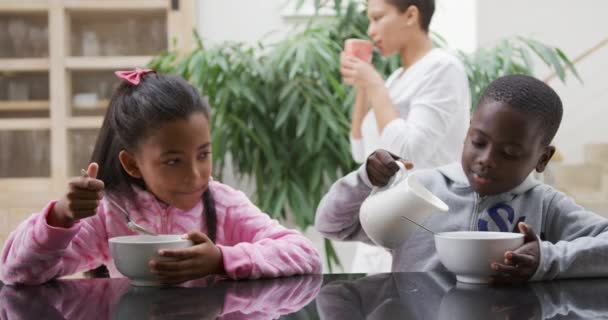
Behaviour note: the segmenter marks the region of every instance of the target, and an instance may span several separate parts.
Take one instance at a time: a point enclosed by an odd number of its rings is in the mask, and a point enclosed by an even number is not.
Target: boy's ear
[[[128,174],[134,178],[141,179],[142,177],[141,173],[139,169],[136,161],[134,155],[129,152],[125,150],[121,150],[119,154],[119,160],[123,168]]]
[[[554,146],[546,146],[544,151],[538,161],[536,167],[536,171],[540,173],[544,171],[550,159],[551,159],[554,154],[556,150]]]

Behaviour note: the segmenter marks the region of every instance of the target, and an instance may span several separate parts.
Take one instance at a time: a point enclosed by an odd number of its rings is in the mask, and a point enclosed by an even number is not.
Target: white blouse
[[[373,108],[364,116],[362,127],[362,139],[354,139],[351,135],[351,149],[354,160],[360,163],[364,162],[371,153],[377,149],[385,149],[401,157],[412,161],[416,169],[436,167],[460,160],[466,132],[469,125],[471,100],[466,72],[462,63],[458,58],[440,48],[435,48],[405,71],[401,68],[393,72],[386,81],[391,100],[401,116],[387,124],[381,133],[378,129]]]

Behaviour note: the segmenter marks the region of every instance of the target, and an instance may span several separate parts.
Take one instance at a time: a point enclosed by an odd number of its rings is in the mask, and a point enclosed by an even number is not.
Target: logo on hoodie
[[[513,229],[517,229],[517,223],[523,221],[524,221],[525,217],[521,217],[516,223],[514,223],[515,213],[514,209],[510,206],[505,203],[499,203],[487,209],[487,214],[491,221],[489,221],[481,217],[479,218],[478,223],[478,231],[490,231],[490,227],[493,231],[497,230],[501,232],[509,232]],[[494,226],[490,226],[491,223]]]

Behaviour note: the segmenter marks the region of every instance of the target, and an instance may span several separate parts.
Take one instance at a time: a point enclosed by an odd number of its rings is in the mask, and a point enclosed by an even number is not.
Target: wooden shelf
[[[0,12],[5,13],[35,12],[43,12],[48,10],[49,6],[47,1],[18,0],[0,0]]]
[[[27,72],[48,71],[49,69],[50,63],[48,58],[4,58],[0,60],[0,72]]]
[[[48,192],[51,188],[51,179],[48,177],[38,177],[34,178],[0,178],[0,194],[7,192],[17,191],[20,192]]]
[[[110,101],[110,99],[101,99],[100,101],[99,99],[96,105],[96,108],[101,109],[107,109],[109,105]]]
[[[104,109],[104,110],[108,107],[109,103],[109,99],[103,99],[97,101],[94,106],[89,107],[89,106],[84,107],[86,106],[73,105],[71,106],[75,109],[82,110],[95,110]]]
[[[53,187],[53,182],[51,177],[41,177],[4,178],[0,178],[0,202],[3,208],[19,208],[18,211],[27,210],[30,212],[22,212],[23,214],[28,215],[40,210],[48,203],[52,200],[57,198],[67,191],[67,177],[60,186],[64,188]],[[37,207],[36,211],[32,210]]]
[[[165,10],[169,9],[169,0],[115,0],[93,1],[71,0],[66,0],[64,3],[66,9],[74,11],[123,11],[125,10],[148,11],[152,10],[157,11]]]
[[[136,67],[143,67],[150,62],[154,58],[151,56],[120,56],[116,57],[68,57],[66,60],[66,67],[71,70],[103,70],[132,69]]]
[[[67,129],[96,129],[100,128],[103,122],[103,116],[82,116],[80,117],[70,117],[67,121]]]
[[[30,130],[41,130],[50,129],[51,125],[50,119],[46,118],[15,118],[11,119],[0,119],[0,131],[6,131]]]
[[[190,50],[194,43],[192,30],[196,27],[195,15],[199,0],[0,0],[0,14],[9,19],[23,20],[29,30],[45,31],[49,37],[36,36],[30,39],[44,39],[44,46],[11,46],[4,57],[0,57],[0,77],[7,78],[9,82],[26,83],[31,99],[47,99],[43,101],[0,101],[0,133],[12,139],[10,148],[9,165],[2,168],[2,176],[11,178],[0,178],[0,222],[3,213],[30,211],[30,207],[38,210],[51,199],[65,192],[68,178],[73,174],[75,161],[83,161],[71,149],[83,139],[91,139],[101,126],[108,101],[104,100],[92,101],[88,106],[85,99],[80,108],[73,103],[74,96],[80,93],[96,93],[99,99],[107,98],[115,84],[121,81],[112,74],[114,70],[129,70],[135,67],[143,67],[153,60],[153,56],[171,47],[171,39],[178,39],[175,49],[186,52]],[[16,141],[25,141],[27,149],[44,148],[44,168],[32,167],[31,163],[38,163],[37,155],[24,152],[21,144]],[[85,46],[95,42],[98,50],[90,50],[86,53],[113,56],[85,56]],[[0,224],[0,247],[5,238],[4,225]],[[149,37],[151,30],[155,30],[156,37]],[[134,32],[125,32],[132,24]],[[142,45],[136,44],[145,37]]]
[[[26,101],[0,101],[0,111],[31,111],[48,110],[50,106],[50,102],[47,100],[30,100]]]

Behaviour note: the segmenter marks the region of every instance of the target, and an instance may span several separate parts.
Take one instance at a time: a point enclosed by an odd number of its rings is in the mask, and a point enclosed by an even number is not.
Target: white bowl
[[[437,233],[435,236],[435,245],[440,259],[444,266],[456,275],[457,281],[468,283],[487,283],[491,275],[496,273],[491,268],[491,262],[497,262],[502,263],[504,260],[504,253],[509,250],[513,250],[524,244],[524,235],[519,233],[497,232],[461,231]]]
[[[144,235],[134,235],[132,236],[122,236],[109,239],[109,245],[110,251],[117,269],[125,276],[128,277],[132,285],[139,286],[159,286],[161,284],[157,277],[150,272],[149,261],[154,258],[158,260],[171,260],[157,255],[159,249],[180,249],[192,246],[192,241],[183,239],[181,235],[160,235],[156,236]]]

